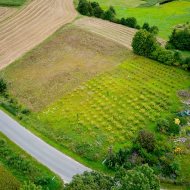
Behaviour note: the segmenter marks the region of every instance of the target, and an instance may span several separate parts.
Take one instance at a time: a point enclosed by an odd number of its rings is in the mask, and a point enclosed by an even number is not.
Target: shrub
[[[154,26],[150,27],[149,33],[150,32],[155,35],[157,35],[159,31],[159,30],[157,26]]]
[[[136,142],[140,144],[141,147],[145,149],[149,152],[153,151],[155,149],[156,141],[155,137],[153,133],[145,130],[141,130],[138,135],[136,141]]]
[[[29,181],[30,182],[24,182],[24,185],[19,189],[22,190],[42,190],[42,187],[41,186],[37,186],[33,183]]]
[[[93,11],[93,16],[94,16],[98,18],[102,18],[104,13],[103,9],[100,7],[99,3],[95,2],[92,2],[91,4]]]
[[[7,85],[5,81],[3,80],[5,79],[0,78],[0,94],[1,94],[5,93],[7,89]]]
[[[145,30],[139,30],[135,35],[132,42],[132,45],[134,53],[135,53],[142,56],[151,57],[152,51],[153,53],[156,49],[157,45],[156,38],[150,33]]]
[[[150,30],[150,28],[149,24],[145,22],[142,27],[142,29],[144,29],[148,31]]]
[[[52,179],[48,176],[40,176],[42,177],[37,177],[34,183],[39,186],[46,186],[51,183]]]
[[[82,15],[93,16],[93,9],[91,5],[91,3],[86,0],[79,0],[79,3],[77,9]]]
[[[126,18],[122,18],[120,22],[121,24],[132,28],[136,28],[137,24],[137,22],[136,18],[132,17],[127,18],[125,19]]]
[[[103,19],[108,20],[114,22],[116,13],[114,8],[113,8],[111,5],[107,11],[106,10],[103,16]]]
[[[153,59],[158,61],[167,65],[173,65],[175,63],[174,54],[172,51],[168,50],[165,49],[159,46],[157,46],[155,50],[155,51],[152,52],[150,57]]]
[[[185,50],[190,50],[190,30],[186,28],[181,30],[174,29],[170,37],[169,36],[169,41],[168,43],[173,45],[176,49]]]

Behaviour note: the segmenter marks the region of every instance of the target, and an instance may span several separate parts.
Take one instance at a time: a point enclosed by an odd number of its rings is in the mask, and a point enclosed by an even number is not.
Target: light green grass
[[[163,39],[168,39],[168,37],[171,33],[172,30],[175,25],[189,21],[190,21],[190,1],[176,1],[165,4],[160,6],[146,7],[136,7],[134,8],[129,6],[123,1],[119,1],[115,0],[111,1],[107,0],[103,1],[104,0],[97,0],[104,9],[111,5],[115,6],[118,18],[125,17],[135,17],[138,21],[138,22],[141,26],[144,22],[148,22],[151,25],[155,25],[159,27],[160,31],[159,36],[165,38]]]
[[[109,147],[112,146],[116,149],[130,144],[131,140],[136,135],[138,130],[142,128],[147,128],[152,129],[154,123],[157,119],[177,110],[179,107],[179,100],[176,95],[177,91],[189,87],[189,82],[190,78],[188,73],[178,69],[162,65],[145,58],[135,56],[129,59],[111,72],[105,73],[82,85],[72,92],[66,95],[59,101],[53,104],[38,115],[39,119],[46,124],[44,128],[40,128],[41,132],[58,143],[80,155],[81,157],[95,161],[103,161]]]
[[[0,0],[0,6],[20,6],[24,4],[27,0]]]

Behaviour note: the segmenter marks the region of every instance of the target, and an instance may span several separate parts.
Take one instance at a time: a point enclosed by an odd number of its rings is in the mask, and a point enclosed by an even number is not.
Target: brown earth
[[[124,46],[131,50],[132,50],[131,44],[134,36],[137,31],[136,29],[131,28],[121,25],[117,24],[107,21],[99,19],[86,17],[82,17],[84,18],[79,19],[74,22],[75,25],[94,33],[95,33],[102,36],[119,43]],[[162,39],[158,38],[158,41],[164,46],[166,42]]]
[[[17,9],[15,8],[0,7],[0,22],[2,22],[6,19],[10,17],[13,13],[15,13]]]
[[[16,59],[18,58],[41,42],[54,32],[61,26],[72,21],[77,15],[72,0],[33,0],[10,18],[0,23],[0,69],[6,66]],[[4,19],[6,13],[1,13],[4,14]]]

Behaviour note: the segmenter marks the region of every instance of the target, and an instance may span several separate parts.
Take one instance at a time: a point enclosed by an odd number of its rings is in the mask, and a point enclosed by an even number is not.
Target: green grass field
[[[20,186],[26,181],[36,182],[35,181],[36,179],[49,176],[52,179],[55,175],[55,180],[53,180],[50,184],[44,185],[43,184],[43,189],[49,188],[47,189],[52,190],[60,190],[62,187],[62,181],[61,179],[48,169],[26,153],[20,148],[1,133],[0,134],[0,155],[1,153],[0,162],[0,176],[4,178],[0,178],[0,190],[15,190]],[[1,189],[4,184],[5,188]],[[7,180],[7,185],[6,183]]]
[[[113,0],[115,1],[105,0],[97,0],[104,9],[105,9],[112,4],[115,8],[117,13],[117,17],[119,18],[124,17],[135,17],[140,25],[142,26],[143,22],[147,22],[151,25],[156,25],[160,28],[159,36],[165,39],[168,39],[168,37],[171,33],[172,30],[174,26],[178,24],[183,23],[190,21],[190,1],[181,0],[177,1],[175,1],[160,6],[144,7],[133,7],[134,3],[136,6],[136,1],[125,1],[119,0],[121,1]]]
[[[27,0],[0,0],[0,6],[19,6],[23,5],[26,1]]]

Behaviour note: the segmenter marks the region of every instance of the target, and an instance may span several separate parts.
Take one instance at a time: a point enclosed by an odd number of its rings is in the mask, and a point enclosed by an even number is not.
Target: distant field
[[[100,2],[101,6],[106,9],[108,6],[112,5],[116,8],[117,15],[119,18],[124,17],[129,17],[133,16],[133,17],[137,18],[139,24],[141,25],[145,22],[147,22],[151,25],[156,25],[159,27],[160,31],[159,36],[165,38],[163,39],[167,39],[170,34],[171,34],[172,28],[176,25],[180,23],[184,23],[188,21],[190,21],[190,1],[183,1],[185,0],[178,1],[174,1],[160,6],[144,7],[135,7],[134,9],[133,5],[136,5],[136,0],[134,4],[133,1],[122,1],[112,0],[114,1],[106,0],[97,0],[97,2]]]
[[[27,0],[0,0],[0,6],[20,6],[24,4]]]

